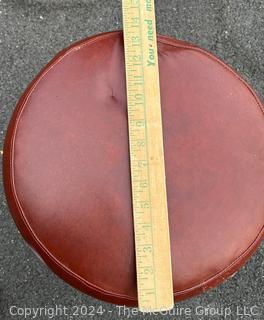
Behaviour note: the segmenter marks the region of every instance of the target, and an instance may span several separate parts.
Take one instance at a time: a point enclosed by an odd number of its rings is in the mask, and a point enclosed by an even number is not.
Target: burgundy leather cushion
[[[15,220],[23,236],[53,270],[66,281],[88,294],[114,303],[137,305],[134,245],[130,180],[124,61],[122,32],[116,32],[96,36],[82,41],[61,52],[42,71],[25,92],[18,104],[10,124],[5,144],[4,159],[4,179],[8,202]],[[264,125],[263,106],[249,87],[236,73],[212,55],[194,46],[160,35],[158,44],[168,197],[169,214],[175,299],[182,299],[199,293],[221,282],[238,269],[253,252],[263,237],[264,209]]]

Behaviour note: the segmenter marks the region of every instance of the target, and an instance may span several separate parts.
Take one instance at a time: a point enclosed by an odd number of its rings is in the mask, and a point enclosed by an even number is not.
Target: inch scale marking
[[[157,48],[156,28],[154,0],[122,0],[126,70],[129,136],[130,146],[130,159],[132,186],[132,193],[136,258],[137,282],[139,310],[144,311],[158,311],[172,309],[174,304],[173,294],[170,244],[165,175],[162,127]]]

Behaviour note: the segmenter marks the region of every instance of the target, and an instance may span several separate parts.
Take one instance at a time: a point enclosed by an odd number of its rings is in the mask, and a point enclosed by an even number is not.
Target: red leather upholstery
[[[15,221],[23,236],[32,247],[57,274],[73,286],[95,297],[118,304],[137,305],[137,299],[129,162],[123,42],[121,31],[100,35],[84,40],[63,51],[50,62],[30,85],[20,100],[10,123],[5,143],[4,158],[4,180],[8,203]],[[238,269],[255,250],[263,235],[264,213],[264,125],[263,106],[249,86],[225,64],[203,50],[186,43],[160,36],[158,41],[167,184],[175,300],[183,299],[199,293],[221,282]]]

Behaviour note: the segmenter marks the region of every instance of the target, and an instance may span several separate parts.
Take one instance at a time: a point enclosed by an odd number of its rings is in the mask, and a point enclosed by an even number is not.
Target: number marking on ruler
[[[122,0],[123,6],[123,13],[124,35],[127,88],[128,115],[130,150],[130,156],[134,225],[135,241],[138,296],[139,308],[143,311],[159,311],[173,308],[173,295],[170,246],[165,175],[160,97],[156,30],[154,0]]]

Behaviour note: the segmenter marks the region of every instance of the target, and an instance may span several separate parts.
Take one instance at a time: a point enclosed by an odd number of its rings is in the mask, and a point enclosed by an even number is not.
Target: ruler
[[[122,0],[125,54],[129,137],[133,208],[136,260],[138,300],[140,310],[146,312],[167,310],[174,307],[173,294],[170,243],[166,190],[161,111],[156,30],[154,0]]]

